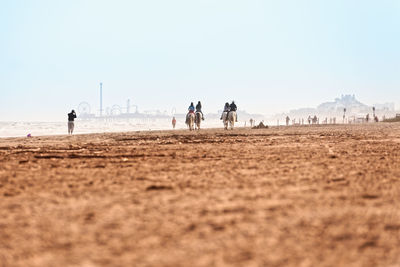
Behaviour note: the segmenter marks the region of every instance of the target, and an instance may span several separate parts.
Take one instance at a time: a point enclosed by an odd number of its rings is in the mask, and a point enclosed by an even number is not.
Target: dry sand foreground
[[[400,124],[371,124],[369,125],[272,128],[260,130],[238,129],[233,131],[203,130],[198,133],[179,131],[102,134],[51,137],[0,139],[0,266],[261,266],[400,266]]]

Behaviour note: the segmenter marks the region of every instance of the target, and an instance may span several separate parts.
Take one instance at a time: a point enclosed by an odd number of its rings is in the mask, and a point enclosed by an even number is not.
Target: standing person
[[[230,111],[235,111],[236,112],[237,111],[237,107],[234,101],[232,101],[232,103],[230,105]],[[237,123],[237,113],[236,116],[236,120],[235,120]]]
[[[288,115],[286,118],[286,126],[290,125],[289,124],[290,119]]]
[[[173,117],[172,122],[173,129],[175,129],[176,124],[176,120],[175,117]]]
[[[71,134],[72,135],[74,128],[74,119],[77,117],[75,112],[73,109],[70,114],[69,112],[68,115],[68,134]]]
[[[201,113],[202,117],[202,120],[204,120],[204,115],[201,109],[202,109],[202,106],[200,101],[199,100],[196,106],[196,112],[197,112]]]

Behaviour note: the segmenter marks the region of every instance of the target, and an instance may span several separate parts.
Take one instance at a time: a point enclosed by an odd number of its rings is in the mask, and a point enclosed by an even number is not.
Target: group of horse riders
[[[191,102],[190,107],[189,105],[188,111],[189,115],[191,113],[200,113],[201,115],[202,120],[204,120],[204,115],[201,109],[202,109],[202,106],[200,101],[199,100],[197,104],[195,108],[193,102]]]
[[[199,100],[195,108],[193,102],[190,104],[186,118],[186,123],[189,127],[190,131],[194,129],[194,123],[196,127],[196,128],[200,130],[200,126],[201,120],[204,120],[204,115],[202,111],[202,105],[200,101]],[[220,119],[223,120],[225,128],[226,130],[228,127],[228,122],[230,125],[232,130],[233,128],[234,122],[237,122],[237,117],[236,110],[237,112],[237,107],[234,101],[233,100],[231,104],[228,103],[228,101],[225,105]]]
[[[192,101],[188,109],[188,113],[200,113],[201,115],[202,120],[204,120],[204,115],[201,109],[202,109],[202,105],[200,101],[199,100],[195,108],[195,106],[194,105]],[[228,118],[228,116],[230,111],[237,111],[237,107],[234,101],[233,100],[231,104],[230,104],[227,102],[226,102],[222,113],[220,119],[221,121],[223,118],[223,113],[227,112],[226,113]],[[236,123],[237,121],[237,116],[236,118]]]
[[[227,101],[225,104],[222,115],[221,114],[220,120],[224,119],[223,118],[223,115],[226,111],[226,116],[228,119],[229,112],[233,111],[235,112],[237,111],[237,107],[234,101],[233,100],[231,104],[230,105]],[[237,117],[236,115],[235,121],[237,122]]]

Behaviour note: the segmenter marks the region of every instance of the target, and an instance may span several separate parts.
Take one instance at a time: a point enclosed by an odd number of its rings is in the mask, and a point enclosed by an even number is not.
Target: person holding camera
[[[74,128],[74,119],[77,117],[75,111],[73,110],[69,113],[68,114],[68,134],[71,134],[72,135]]]

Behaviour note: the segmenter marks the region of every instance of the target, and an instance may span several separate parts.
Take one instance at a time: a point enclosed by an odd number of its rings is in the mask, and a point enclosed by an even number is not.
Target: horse
[[[190,131],[194,130],[194,128],[195,114],[193,113],[188,113],[186,117],[186,123],[188,126]]]
[[[226,111],[222,113],[222,120],[224,125],[224,129],[227,130],[228,128],[228,111],[227,113]]]
[[[196,112],[195,115],[195,121],[194,119],[196,129],[199,130],[200,130],[200,126],[202,118],[202,114],[200,112]]]
[[[230,111],[229,113],[227,112],[223,112],[222,117],[223,122],[225,130],[229,129],[228,128],[228,123],[229,125],[231,130],[233,130],[235,121],[236,121],[236,112],[234,111]]]
[[[235,111],[230,111],[228,114],[228,120],[231,130],[233,130],[235,121],[236,121],[237,117],[237,115]]]

